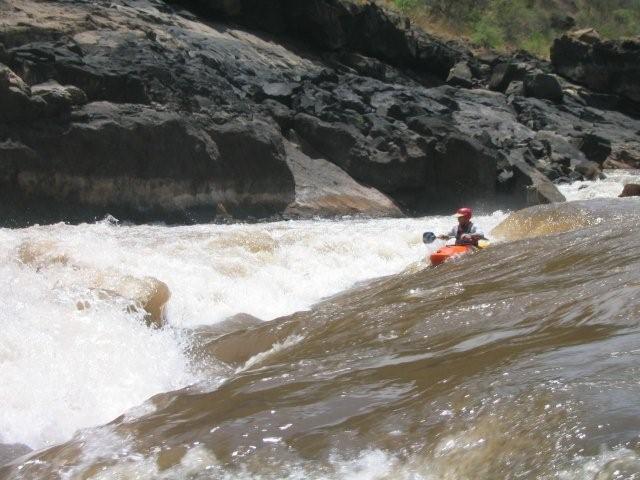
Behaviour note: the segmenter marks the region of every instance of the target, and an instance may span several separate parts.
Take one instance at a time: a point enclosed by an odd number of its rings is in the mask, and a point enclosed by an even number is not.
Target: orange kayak
[[[430,256],[431,264],[435,266],[440,264],[453,257],[468,253],[468,252],[473,251],[474,247],[469,245],[463,245],[459,246],[455,245],[453,246],[446,246],[441,248],[432,254]]]

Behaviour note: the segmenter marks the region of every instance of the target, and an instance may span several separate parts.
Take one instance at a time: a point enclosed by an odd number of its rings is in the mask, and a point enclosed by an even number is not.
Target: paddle
[[[428,244],[429,244],[435,241],[437,237],[436,236],[433,232],[426,232],[424,233],[423,234],[423,243]]]
[[[438,237],[432,232],[424,232],[423,235],[423,243],[428,244],[429,244],[435,241]],[[481,248],[486,248],[489,244],[490,242],[488,240],[484,239],[480,239],[478,242],[477,247],[483,249]]]

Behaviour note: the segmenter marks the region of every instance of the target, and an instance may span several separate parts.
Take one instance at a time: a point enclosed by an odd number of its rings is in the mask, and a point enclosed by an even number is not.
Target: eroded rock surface
[[[584,29],[564,35],[554,42],[551,51],[551,59],[555,68],[560,74],[597,92],[615,94],[635,103],[640,103],[640,83],[638,79],[640,75],[640,41],[631,39],[623,41],[602,41],[597,32],[591,29]]]
[[[0,174],[2,223],[23,224],[30,221],[83,220],[110,213],[124,219],[188,222],[235,218],[358,214],[393,215],[450,211],[452,202],[511,208],[563,199],[552,183],[599,177],[603,168],[635,166],[640,162],[639,121],[621,106],[622,91],[593,92],[578,78],[565,79],[559,63],[552,65],[525,54],[475,57],[461,45],[438,40],[413,28],[408,21],[371,3],[345,0],[292,1],[229,0],[225,2],[140,0],[99,1],[59,0],[43,3],[29,0],[0,4]],[[578,41],[592,48],[599,40],[582,36]],[[295,139],[294,151],[287,139]]]

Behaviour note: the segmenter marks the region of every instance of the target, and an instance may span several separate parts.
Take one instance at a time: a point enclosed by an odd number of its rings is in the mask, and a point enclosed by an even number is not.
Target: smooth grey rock
[[[380,192],[370,187],[366,187],[355,182],[346,172],[336,165],[321,158],[311,158],[299,150],[297,146],[289,142],[285,142],[285,147],[287,158],[287,163],[293,174],[295,185],[295,201],[289,205],[285,211],[286,216],[310,218],[317,216],[363,215],[368,216],[389,216],[400,217],[402,213],[392,200]]]

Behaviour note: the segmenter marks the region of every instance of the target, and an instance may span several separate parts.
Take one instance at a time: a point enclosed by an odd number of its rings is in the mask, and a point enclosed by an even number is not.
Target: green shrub
[[[640,0],[575,0],[576,6],[575,11],[565,11],[566,3],[558,0],[391,0],[397,8],[418,18],[425,19],[425,23],[436,21],[438,25],[448,26],[450,33],[469,35],[476,44],[495,49],[524,49],[536,55],[546,57],[549,53],[549,47],[555,38],[563,32],[554,30],[551,19],[555,16],[572,15],[576,19],[578,27],[594,27],[604,38],[616,38],[640,35]]]
[[[483,17],[474,24],[473,31],[471,37],[472,41],[484,47],[496,49],[500,49],[504,47],[504,40],[503,33],[498,25],[496,25],[489,17]]]
[[[518,44],[518,48],[528,51],[539,57],[543,58],[548,56],[550,51],[550,47],[553,42],[551,35],[540,32],[533,33],[527,38],[522,39]]]
[[[606,38],[616,38],[634,36],[640,34],[640,0],[582,0],[579,4],[577,17],[579,25],[593,27],[597,30]]]
[[[421,3],[420,0],[393,0],[396,7],[400,9],[401,11],[406,12],[407,12],[420,6]]]

